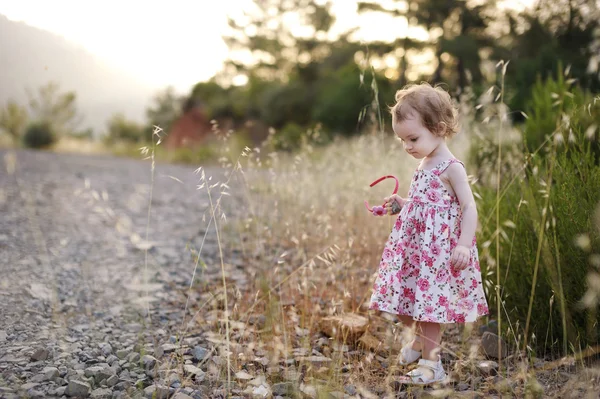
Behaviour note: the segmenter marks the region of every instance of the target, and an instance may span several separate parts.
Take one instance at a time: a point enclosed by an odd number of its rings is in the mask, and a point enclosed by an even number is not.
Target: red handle
[[[391,178],[395,180],[395,187],[392,194],[397,194],[399,186],[399,182],[398,180],[395,176],[391,175],[387,175],[380,178],[376,180],[372,183],[371,182],[370,187],[372,187],[384,180],[390,178]],[[373,209],[369,207],[369,205],[367,201],[365,201],[365,205],[367,209],[371,212],[373,212]],[[385,201],[382,206],[385,206]]]

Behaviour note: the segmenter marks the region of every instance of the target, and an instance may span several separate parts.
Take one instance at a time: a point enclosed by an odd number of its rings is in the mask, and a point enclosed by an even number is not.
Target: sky
[[[132,72],[150,86],[159,89],[171,85],[179,92],[186,93],[197,82],[207,80],[220,70],[229,50],[220,36],[226,31],[228,10],[239,10],[251,4],[252,0],[172,0],[168,1],[148,0],[106,0],[102,1],[62,0],[0,0],[0,13],[13,20],[22,21],[30,25],[56,33],[77,44],[122,70]],[[361,26],[361,39],[381,38],[382,26],[390,25],[384,16],[374,14],[358,16],[356,12],[356,0],[333,0],[333,11],[338,19],[334,29],[341,30],[351,26]],[[516,9],[528,4],[533,0],[506,0]]]

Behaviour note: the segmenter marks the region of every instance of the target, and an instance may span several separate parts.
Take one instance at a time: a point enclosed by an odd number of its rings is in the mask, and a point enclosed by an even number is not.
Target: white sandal
[[[435,383],[444,381],[447,377],[442,365],[441,360],[435,361],[420,359],[417,368],[408,372],[405,376],[401,378],[400,383],[411,385],[427,385]],[[433,374],[432,378],[427,377],[419,368],[423,368],[431,370]]]
[[[415,362],[421,357],[422,351],[412,350],[412,346],[414,342],[420,342],[420,338],[416,337],[411,341],[403,346],[400,352],[398,363],[403,366],[408,365]]]

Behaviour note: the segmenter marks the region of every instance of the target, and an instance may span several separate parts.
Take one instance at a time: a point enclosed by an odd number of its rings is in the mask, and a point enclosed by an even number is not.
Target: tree
[[[278,80],[285,81],[294,67],[298,64],[306,64],[313,60],[325,57],[328,53],[329,41],[327,35],[335,19],[330,11],[331,5],[329,1],[322,4],[313,0],[254,0],[252,9],[245,12],[242,18],[230,18],[228,22],[232,32],[223,38],[234,55],[250,55],[254,61],[250,64],[246,64],[235,58],[230,59],[227,65],[225,76],[231,79],[238,74],[247,75],[251,70],[254,75],[266,80]]]
[[[429,39],[424,44],[405,36],[394,42],[403,49],[400,64],[400,78],[403,84],[407,64],[406,55],[409,49],[429,48],[434,51],[437,65],[431,80],[435,82],[448,81],[457,87],[462,92],[471,79],[473,83],[481,83],[483,76],[481,72],[481,49],[493,48],[494,42],[487,30],[493,19],[493,15],[496,10],[495,0],[486,1],[480,4],[469,3],[465,0],[416,0],[409,2],[402,0],[395,0],[396,7],[384,7],[375,2],[359,2],[359,12],[376,11],[404,19],[408,27],[421,27],[429,33]]]
[[[151,129],[155,126],[160,127],[165,132],[169,132],[172,124],[182,111],[183,97],[176,94],[173,87],[169,86],[165,90],[158,93],[152,99],[153,102],[151,106],[146,109],[146,115]]]
[[[511,60],[511,64],[507,71],[506,81],[510,89],[507,100],[511,109],[518,111],[524,111],[527,103],[531,97],[531,91],[534,84],[539,79],[543,80],[561,73],[559,64],[568,67],[570,77],[576,80],[580,86],[594,92],[600,91],[600,78],[597,72],[597,67],[590,69],[591,63],[598,55],[598,32],[600,28],[600,10],[595,0],[539,0],[531,10],[508,16],[509,30],[503,39],[504,45],[496,50],[495,59]],[[520,118],[520,113],[514,112],[515,118]]]
[[[78,113],[76,106],[76,94],[72,91],[62,93],[57,82],[50,82],[41,87],[35,92],[27,91],[32,118],[34,121],[50,126],[52,131],[58,134],[63,134],[70,135],[76,130],[81,121],[81,117]]]
[[[127,119],[121,112],[113,115],[107,123],[107,134],[105,137],[105,142],[112,143],[120,141],[134,143],[138,143],[143,142],[151,136],[148,129],[142,125]]]
[[[1,129],[7,132],[15,143],[19,141],[28,123],[28,113],[25,107],[10,99],[5,106],[5,107],[0,110],[0,129]]]

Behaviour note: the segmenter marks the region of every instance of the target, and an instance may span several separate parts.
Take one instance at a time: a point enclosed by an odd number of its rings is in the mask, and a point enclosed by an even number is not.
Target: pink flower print
[[[393,253],[389,248],[385,248],[383,254],[383,259],[385,260],[389,260],[393,258]]]
[[[413,224],[409,224],[411,225],[407,226],[405,230],[408,235],[413,235],[414,231],[414,226]]]
[[[397,271],[395,275],[399,282],[402,278],[402,269],[401,269]]]
[[[424,278],[422,278],[417,281],[417,285],[421,291],[428,291],[429,287],[430,289],[430,284],[428,280]]]
[[[425,306],[424,310],[427,315],[429,315],[434,312],[434,307],[430,305],[426,305],[428,306]]]
[[[476,289],[478,285],[477,279],[473,278],[471,280],[471,287],[472,289]]]
[[[420,262],[420,257],[418,253],[413,253],[410,257],[410,259],[411,265],[415,266],[419,266]]]
[[[431,181],[430,179],[429,186],[433,189],[437,189],[441,187],[441,184],[438,179],[432,179]]]
[[[430,201],[434,202],[438,202],[441,198],[441,197],[438,191],[434,190],[429,190],[427,193],[427,197]]]
[[[448,309],[447,314],[447,318],[450,320],[455,320],[456,316],[456,314],[454,310],[452,309]]]
[[[408,237],[404,237],[402,240],[402,244],[401,244],[403,248],[410,248],[411,242],[409,238]]]
[[[462,271],[455,268],[456,267],[451,267],[451,273],[452,277],[457,278],[460,276]]]
[[[437,243],[433,242],[430,245],[430,250],[433,256],[439,256],[441,253],[441,248]]]
[[[467,298],[469,294],[469,291],[466,289],[460,289],[459,292],[459,297],[465,299],[463,298]]]
[[[436,209],[434,208],[430,208],[428,211],[428,213],[431,218],[435,218],[436,214]]]
[[[385,286],[381,286],[379,292],[381,295],[385,295],[387,292],[387,287]]]
[[[442,172],[440,170],[436,169],[434,171],[433,169],[433,174],[437,176],[441,175]]]
[[[446,223],[442,223],[440,231],[440,235],[442,235],[447,231],[449,231],[449,225]]]
[[[422,257],[423,260],[426,265],[427,266],[431,268],[433,267],[434,263],[434,258],[430,257],[425,254],[423,254]]]
[[[379,303],[377,302],[373,302],[371,306],[372,309],[375,310],[379,310]]]
[[[410,268],[405,266],[401,268],[400,271],[402,277],[407,277],[410,273]]]
[[[480,264],[478,260],[477,259],[474,263],[474,266],[477,271],[481,271],[480,266]]]
[[[465,299],[461,299],[458,303],[458,307],[462,310],[469,312],[470,311],[474,308],[474,304],[472,300],[467,298],[463,298]]]
[[[445,296],[441,295],[438,300],[438,304],[443,307],[447,307],[449,302],[448,303],[448,298]]]
[[[450,250],[456,249],[454,248],[457,246],[457,242],[456,239],[452,238],[450,240]],[[460,235],[459,233],[458,235]]]
[[[397,218],[395,225],[396,230],[397,229],[400,229],[402,226],[402,220],[401,218]]]
[[[466,319],[465,315],[463,314],[455,314],[454,317],[454,321],[458,323],[464,323]]]
[[[488,313],[488,309],[487,305],[483,304],[484,303],[480,303],[477,305],[478,315],[484,315]]]
[[[449,279],[449,274],[447,270],[445,269],[441,269],[437,272],[436,277],[436,282],[439,283],[446,283]]]

